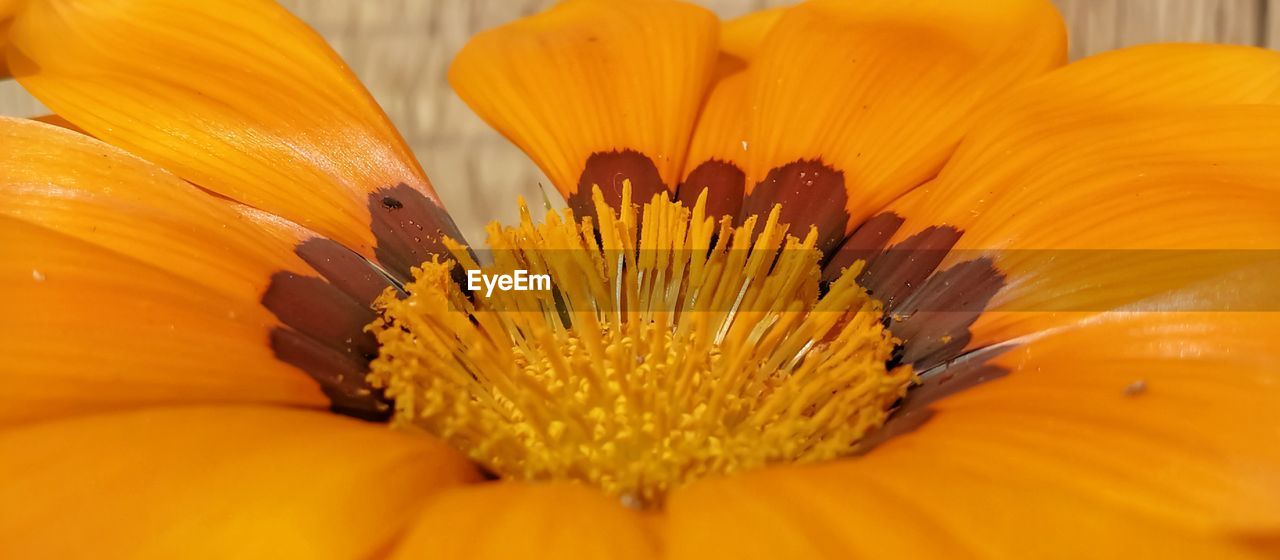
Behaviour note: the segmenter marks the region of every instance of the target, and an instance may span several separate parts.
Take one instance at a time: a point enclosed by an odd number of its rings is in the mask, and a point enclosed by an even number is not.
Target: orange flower
[[[1280,542],[1280,327],[1274,281],[1280,258],[1280,54],[1243,47],[1163,45],[1117,51],[1065,66],[1063,24],[1047,0],[811,2],[723,23],[698,7],[662,0],[568,0],[547,12],[475,37],[449,74],[461,97],[542,166],[572,210],[489,232],[494,262],[476,264],[419,165],[372,98],[317,35],[277,5],[257,0],[0,0],[0,39],[9,72],[71,128],[0,118],[0,373],[0,549],[6,557],[738,557],[1269,557]],[[556,294],[464,294],[450,278],[464,268],[547,270]]]

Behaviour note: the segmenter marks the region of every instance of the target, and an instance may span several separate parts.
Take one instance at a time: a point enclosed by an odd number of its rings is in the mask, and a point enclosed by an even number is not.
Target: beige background
[[[445,79],[446,65],[470,34],[551,5],[555,0],[282,0],[283,4],[323,33],[369,88],[415,150],[465,235],[474,241],[485,222],[494,218],[510,221],[514,216],[514,193],[537,197],[539,182],[548,183],[522,154],[471,114],[449,89]],[[1055,0],[1070,26],[1073,58],[1130,44],[1161,41],[1211,41],[1280,47],[1280,0]],[[42,113],[42,108],[11,82],[0,83],[0,114],[27,116]],[[726,18],[763,7],[791,3],[785,0],[701,0]]]

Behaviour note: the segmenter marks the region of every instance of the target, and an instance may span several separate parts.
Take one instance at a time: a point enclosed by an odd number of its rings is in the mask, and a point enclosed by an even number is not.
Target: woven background
[[[513,220],[515,193],[538,198],[538,183],[548,184],[535,167],[516,149],[472,115],[448,88],[444,72],[450,59],[472,33],[542,9],[555,0],[282,0],[283,4],[323,33],[369,88],[415,150],[465,235],[475,241],[483,224],[492,219]],[[1163,41],[1208,41],[1280,47],[1280,0],[1055,0],[1070,27],[1073,58],[1130,44]],[[0,114],[26,116],[42,113],[42,108],[11,82],[0,83]],[[732,17],[754,9],[790,2],[783,0],[701,0],[723,16]]]

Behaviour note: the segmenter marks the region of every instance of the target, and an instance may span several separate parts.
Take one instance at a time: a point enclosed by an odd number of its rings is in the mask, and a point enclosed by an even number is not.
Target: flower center
[[[620,211],[610,208],[596,191],[597,220],[550,213],[544,223],[535,224],[522,200],[522,222],[515,227],[490,226],[488,244],[494,252],[493,265],[480,268],[461,245],[449,244],[457,262],[434,260],[417,269],[404,299],[389,292],[379,299],[380,319],[371,326],[380,344],[380,355],[372,364],[371,382],[395,400],[396,426],[425,430],[448,441],[499,476],[526,480],[571,479],[591,484],[630,503],[654,507],[675,487],[699,478],[754,469],[771,463],[820,461],[855,452],[864,434],[881,425],[914,378],[910,366],[888,367],[896,341],[883,325],[881,306],[854,282],[863,264],[854,264],[821,294],[816,230],[802,240],[788,234],[777,206],[761,226],[755,217],[734,228],[731,219],[706,216],[704,194],[692,210],[659,194],[638,213],[626,184]],[[466,295],[454,280],[459,265],[491,277],[523,270],[531,277],[550,277],[549,289],[523,291],[482,288]]]

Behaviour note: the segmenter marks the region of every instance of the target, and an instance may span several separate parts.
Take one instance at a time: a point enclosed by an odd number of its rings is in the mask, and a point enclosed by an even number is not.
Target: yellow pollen
[[[487,228],[494,264],[480,268],[461,245],[450,243],[456,262],[436,259],[417,268],[403,298],[390,290],[379,299],[380,319],[370,326],[381,346],[369,379],[395,401],[395,426],[423,430],[446,440],[500,477],[527,480],[567,479],[588,483],[629,503],[657,507],[670,490],[696,479],[783,463],[822,461],[855,452],[863,436],[881,424],[915,378],[909,366],[887,367],[897,340],[882,326],[882,307],[854,282],[863,263],[850,267],[820,296],[820,256],[812,228],[803,240],[787,234],[776,206],[760,228],[755,217],[734,228],[728,216],[717,220],[705,213],[705,192],[692,210],[659,194],[639,213],[625,184],[621,210],[608,207],[596,188],[594,200],[599,221],[553,212],[536,225],[522,200],[519,226]],[[553,279],[550,291],[482,291],[466,295],[454,280],[456,266],[493,275],[523,270]]]

